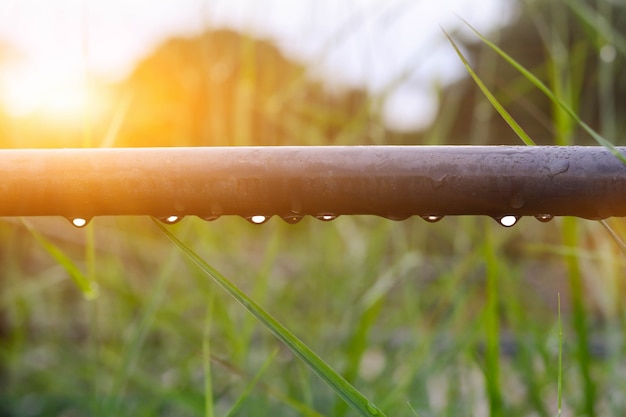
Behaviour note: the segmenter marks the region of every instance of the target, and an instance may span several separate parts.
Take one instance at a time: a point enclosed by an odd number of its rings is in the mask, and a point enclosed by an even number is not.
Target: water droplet
[[[70,220],[72,224],[73,225],[78,228],[81,228],[86,226],[89,222],[89,220],[84,218],[79,217],[75,217]]]
[[[510,206],[515,209],[518,209],[524,206],[525,202],[524,197],[520,194],[519,193],[515,193],[511,198],[510,202]]]
[[[372,415],[379,415],[380,412],[379,411],[375,404],[371,402],[368,402],[367,407],[368,412]]]
[[[426,216],[421,216],[422,218],[423,219],[428,222],[433,223],[440,221],[444,216],[434,215],[424,215]]]
[[[322,221],[331,221],[337,218],[338,216],[333,214],[329,214],[327,213],[325,214],[321,214],[314,216],[318,219]]]
[[[549,174],[548,174],[551,179],[560,174],[568,171],[570,164],[571,163],[567,160],[561,160],[563,161],[556,162],[549,166],[548,168]]]
[[[536,219],[541,222],[548,222],[554,218],[555,217],[549,214],[540,214],[535,216]]]
[[[385,215],[384,217],[387,219],[394,221],[403,221],[411,217],[411,215]]]
[[[270,218],[262,215],[254,215],[246,218],[250,223],[255,224],[262,224],[266,222],[266,221]]]
[[[208,216],[204,216],[200,217],[204,220],[209,221],[214,221],[220,218],[220,216],[218,215],[210,215]]]
[[[291,201],[291,213],[296,214],[301,214],[303,210],[303,208],[301,202],[298,200],[295,199]]]
[[[284,221],[290,224],[295,224],[302,220],[303,216],[295,215],[290,215],[282,217]]]
[[[507,227],[511,227],[515,225],[518,221],[520,219],[516,216],[512,215],[508,215],[501,217],[497,220],[502,226]]]
[[[429,178],[428,179],[434,189],[438,189],[443,185],[446,180],[448,176],[448,174],[440,173],[437,177],[433,177]]]
[[[180,221],[182,218],[181,216],[171,215],[172,216],[163,217],[159,218],[161,221],[167,224],[174,224]]]

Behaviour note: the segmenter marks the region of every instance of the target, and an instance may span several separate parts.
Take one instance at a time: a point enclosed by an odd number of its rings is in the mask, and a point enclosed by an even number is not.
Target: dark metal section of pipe
[[[209,218],[223,215],[262,216],[278,215],[284,218],[297,218],[304,215],[325,216],[368,214],[401,220],[412,215],[431,216],[458,215],[521,216],[530,215],[575,216],[594,219],[626,215],[626,167],[604,147],[421,146],[364,146],[360,147],[265,147],[0,150],[0,216],[33,216],[52,215],[87,218],[100,215],[151,215],[159,217],[193,215]]]

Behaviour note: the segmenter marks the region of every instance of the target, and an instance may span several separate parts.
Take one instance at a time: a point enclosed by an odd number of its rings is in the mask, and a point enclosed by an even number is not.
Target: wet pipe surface
[[[626,167],[604,147],[446,146],[338,146],[334,147],[241,147],[0,150],[0,216],[66,216],[77,227],[84,226],[91,217],[103,215],[151,215],[173,224],[186,215],[195,215],[211,221],[225,215],[239,215],[256,224],[262,224],[275,214],[292,224],[309,214],[327,222],[341,215],[376,215],[399,221],[416,214],[433,223],[448,215],[486,215],[496,218],[505,226],[513,225],[522,216],[534,216],[544,222],[555,216],[575,216],[592,219],[626,215]]]

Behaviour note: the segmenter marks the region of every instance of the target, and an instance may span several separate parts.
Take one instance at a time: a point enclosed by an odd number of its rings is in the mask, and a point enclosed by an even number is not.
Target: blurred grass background
[[[626,414],[624,361],[624,255],[598,222],[559,217],[546,224],[524,217],[514,228],[503,228],[490,218],[457,217],[430,224],[417,217],[400,222],[368,217],[341,217],[329,223],[307,218],[292,226],[275,217],[261,226],[227,216],[211,223],[191,216],[170,228],[204,259],[226,275],[390,415],[451,416],[469,415],[548,416],[557,415],[558,336],[557,297],[560,293],[564,331],[563,415],[622,415]],[[31,219],[27,220],[99,288],[99,297],[87,301],[59,260],[53,257],[17,219],[0,222],[0,318],[0,416],[151,415],[204,415],[354,416],[329,389],[247,313],[186,260],[148,218],[130,218],[97,218],[85,229],[75,229],[64,219]],[[380,111],[387,95],[373,96],[360,88],[330,89],[308,76],[306,65],[287,58],[272,43],[220,28],[194,38],[169,40],[139,65],[126,81],[105,88],[115,103],[104,118],[89,120],[93,145],[130,146],[431,144],[521,144],[468,78],[440,88],[439,113],[433,125],[420,132],[395,132],[383,124]],[[515,22],[488,37],[543,80],[586,121],[619,146],[623,129],[626,6],[606,0],[525,1]],[[478,75],[537,143],[566,145],[592,143],[562,111],[554,107],[486,46],[463,32],[453,35],[462,42]],[[2,118],[4,146],[82,146],[85,130]],[[623,237],[626,226],[620,218],[608,222]]]

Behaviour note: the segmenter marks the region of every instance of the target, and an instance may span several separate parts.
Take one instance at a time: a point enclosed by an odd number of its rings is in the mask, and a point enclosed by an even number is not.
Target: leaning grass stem
[[[203,338],[203,360],[204,382],[205,412],[205,417],[214,417],[214,407],[212,391],[212,377],[210,356],[211,352],[210,335],[213,318],[213,307],[214,293],[210,292],[208,299]]]
[[[491,104],[523,142],[527,145],[535,145],[535,143],[518,123],[513,118],[510,114],[501,104],[490,91],[475,72],[457,45],[449,34],[444,29],[443,31],[445,35],[451,43],[457,54],[462,61],[468,72]]]
[[[122,352],[121,365],[112,386],[107,403],[106,411],[101,415],[110,415],[114,416],[119,415],[122,405],[122,399],[134,369],[141,355],[142,349],[151,329],[155,322],[156,316],[159,308],[165,298],[167,287],[172,278],[176,264],[176,258],[171,254],[161,270],[152,290],[148,298],[147,304],[141,313],[135,325],[131,340]]]
[[[51,241],[46,238],[43,234],[39,233],[33,225],[24,218],[20,219],[22,223],[33,236],[38,243],[65,269],[78,288],[82,291],[83,295],[86,299],[93,299],[97,297],[98,293],[98,289],[96,283],[80,270],[76,264],[57,246]]]
[[[177,246],[201,269],[257,319],[273,334],[282,342],[317,375],[326,383],[361,416],[377,416],[384,417],[383,412],[333,369],[290,331],[243,292],[233,283],[206,262],[162,225],[158,220],[153,219],[158,228]]]
[[[248,383],[237,400],[236,400],[231,408],[225,416],[225,417],[229,417],[234,415],[241,406],[252,390],[256,386],[259,381],[261,377],[275,358],[279,351],[277,347],[266,359],[262,365],[259,370],[254,376]]]
[[[485,366],[487,389],[491,417],[497,417],[503,415],[502,398],[500,379],[500,357],[499,340],[500,336],[499,329],[499,290],[498,286],[499,270],[498,262],[491,229],[492,225],[487,223],[486,227],[484,249],[486,266],[487,284],[487,301],[485,315],[486,338]]]
[[[600,220],[601,225],[611,237],[616,244],[624,255],[626,255],[626,244],[623,240],[614,229],[610,226],[606,220]]]
[[[617,158],[626,165],[626,157],[621,153],[619,149],[608,140],[593,129],[577,115],[573,108],[561,99],[533,74],[495,44],[489,40],[466,21],[466,20],[461,19],[483,42],[504,59],[542,92],[554,103],[555,103],[564,111],[590,135],[597,143],[606,148]]]
[[[562,391],[563,383],[562,376],[563,370],[562,366],[563,350],[563,333],[561,315],[561,307],[560,294],[558,294],[558,361],[557,394],[558,412],[558,416],[560,417],[562,412]]]
[[[565,260],[568,273],[569,286],[571,294],[570,297],[573,313],[573,324],[577,342],[576,357],[583,385],[583,391],[581,396],[583,400],[583,407],[585,415],[590,417],[595,416],[596,394],[595,386],[591,376],[591,355],[589,349],[589,342],[587,332],[587,324],[583,298],[584,289],[582,276],[577,257],[573,255],[566,255]],[[564,245],[572,247],[577,247],[579,243],[578,238],[578,224],[576,219],[567,217],[563,221],[563,233]]]

